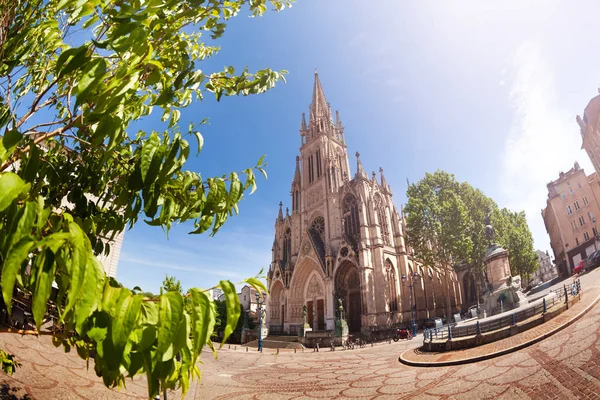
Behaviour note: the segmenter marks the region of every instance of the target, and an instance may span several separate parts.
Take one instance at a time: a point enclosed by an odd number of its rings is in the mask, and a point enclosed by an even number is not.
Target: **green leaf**
[[[63,316],[71,310],[75,303],[80,298],[85,276],[85,272],[88,260],[88,255],[91,251],[91,247],[85,234],[77,223],[70,221],[68,225],[71,236],[71,247],[72,245],[71,257],[66,264],[70,278],[70,287],[67,296],[67,303],[63,311]]]
[[[59,77],[65,76],[86,64],[90,58],[87,54],[88,46],[84,45],[79,47],[66,50],[59,57],[57,61],[56,68]],[[64,68],[61,67],[65,64]]]
[[[197,140],[198,144],[197,156],[198,155],[199,155],[202,149],[204,144],[204,140],[202,135],[200,132],[196,131],[193,132]]]
[[[93,90],[103,79],[106,73],[106,62],[103,57],[98,57],[89,62],[85,68],[81,77],[76,87],[74,92],[77,96],[77,101],[75,107],[83,103],[89,96]]]
[[[75,305],[75,330],[81,335],[83,335],[85,324],[90,316],[97,308],[100,300],[99,293],[102,293],[102,289],[104,285],[104,276],[105,276],[103,268],[99,261],[93,255],[89,254],[85,275],[80,298],[77,301]]]
[[[37,202],[27,202],[23,208],[20,209],[23,211],[19,214],[20,216],[15,230],[11,232],[11,238],[8,249],[18,242],[22,237],[31,235],[32,231],[33,225],[35,221],[37,210]]]
[[[35,258],[33,270],[36,273],[35,286],[32,292],[33,293],[32,306],[32,312],[38,331],[40,330],[47,308],[47,303],[51,293],[52,283],[54,280],[56,269],[56,264],[54,260],[54,255],[51,251],[47,250],[40,254]]]
[[[225,299],[226,304],[227,318],[227,323],[224,331],[224,335],[223,339],[221,343],[221,347],[234,330],[235,330],[241,311],[239,299],[236,292],[235,286],[229,281],[221,280],[219,286],[223,291]]]
[[[214,328],[216,317],[216,312],[213,299],[205,292],[195,288],[189,290],[192,301],[193,311],[191,314],[192,318],[192,335],[194,339],[193,355],[192,358],[194,362],[200,354],[204,345],[209,342]]]
[[[2,268],[1,284],[3,297],[9,313],[11,315],[12,307],[12,296],[17,277],[20,273],[21,265],[27,258],[31,249],[35,242],[31,237],[24,237],[9,250],[4,261]]]
[[[141,176],[143,181],[146,182],[147,180],[147,175],[152,163],[155,154],[157,150],[160,145],[160,141],[156,132],[153,132],[149,138],[144,144],[142,148],[141,161]]]
[[[7,152],[11,154],[15,146],[22,140],[23,136],[18,130],[14,129],[9,131],[2,137],[2,144]]]
[[[262,281],[254,277],[250,278],[248,278],[243,281],[247,283],[253,287],[259,294],[262,299],[262,293],[268,293],[268,291],[266,287]]]
[[[0,212],[4,211],[5,209],[9,207],[12,202],[22,194],[28,191],[30,187],[30,184],[26,184],[19,176],[11,172],[5,172],[0,175]]]
[[[158,329],[158,342],[156,355],[159,361],[168,361],[174,357],[173,346],[179,326],[179,322],[183,316],[183,298],[180,292],[168,292],[160,296],[159,322]]]
[[[142,299],[142,295],[133,295],[127,290],[122,290],[116,303],[113,316],[114,318],[111,329],[112,341],[117,352],[122,352],[129,337],[135,326],[140,309]]]

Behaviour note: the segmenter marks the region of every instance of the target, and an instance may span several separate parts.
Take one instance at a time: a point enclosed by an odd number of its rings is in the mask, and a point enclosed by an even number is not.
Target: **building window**
[[[283,246],[283,262],[287,264],[291,256],[291,230],[292,229],[288,228],[285,233],[284,237]]]
[[[576,230],[577,228],[576,222],[573,220],[571,220],[571,223],[573,230]]]
[[[358,237],[360,234],[360,225],[358,211],[358,204],[355,196],[349,194],[345,196],[343,204],[344,231],[348,237]]]
[[[574,194],[574,192],[572,188],[569,188],[569,190],[570,194]]]
[[[576,244],[576,246],[579,245],[579,241],[577,237],[575,238]]]
[[[567,215],[571,215],[572,214],[572,210],[570,206],[570,205],[566,207],[566,211]]]
[[[388,288],[388,294],[389,298],[388,302],[389,306],[389,311],[394,312],[398,311],[397,293],[396,286],[396,277],[393,266],[390,260],[386,258],[385,265]]]
[[[317,178],[321,176],[321,164],[320,149],[317,149],[316,156],[316,162],[317,164],[316,168],[317,174]]]
[[[583,201],[584,205],[588,205],[589,204],[588,200],[586,196],[583,196]]]
[[[584,216],[580,216],[579,219],[580,226],[583,226],[585,224],[585,220]]]
[[[597,229],[594,227],[593,229],[593,233],[594,237],[597,237],[598,235]]]
[[[385,245],[390,245],[389,228],[387,216],[385,207],[382,200],[381,195],[376,194],[375,199],[375,208],[379,222],[382,238]]]
[[[574,206],[576,211],[580,210],[580,206],[578,202],[579,201],[575,201]]]
[[[590,239],[589,233],[587,232],[585,232],[584,235],[584,240],[587,241]]]
[[[566,199],[566,194],[564,193],[562,193],[561,196],[563,199]]]
[[[589,211],[588,214],[590,220],[593,220],[594,219],[594,215],[592,211]]]
[[[299,192],[300,191],[296,190],[294,196],[294,210],[297,211],[299,210]]]
[[[324,217],[320,216],[315,218],[311,225],[310,230],[318,234],[324,242],[325,224]]]

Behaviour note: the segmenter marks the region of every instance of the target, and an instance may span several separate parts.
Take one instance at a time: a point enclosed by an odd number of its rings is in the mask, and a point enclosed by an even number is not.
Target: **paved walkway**
[[[514,336],[473,348],[443,352],[424,352],[417,349],[410,349],[401,354],[400,361],[408,365],[424,367],[435,366],[442,366],[463,364],[488,359],[516,351],[551,336],[580,318],[600,300],[600,288],[594,287],[582,294],[581,300],[574,304],[567,310],[557,316],[542,324]]]
[[[398,356],[410,347],[420,346],[420,340],[403,341],[355,350],[294,353],[287,352],[276,355],[271,350],[261,354],[243,349],[219,351],[219,360],[214,360],[210,354],[203,352],[202,381],[193,383],[186,399],[218,399],[227,400],[256,399],[475,399],[593,399],[599,397],[600,389],[600,305],[597,305],[577,322],[545,340],[517,352],[472,364],[446,367],[416,368],[398,363]],[[102,383],[77,355],[54,348],[47,337],[40,338],[5,334],[0,336],[0,347],[15,352],[24,365],[13,378],[0,374],[0,382],[6,391],[15,389],[19,399],[24,399],[27,393],[31,399],[145,399],[145,383],[143,378],[127,381],[127,389],[120,392],[105,388]],[[169,399],[180,399],[178,395],[169,394]]]
[[[547,339],[515,352],[473,364],[426,368],[411,367],[398,362],[398,356],[407,350],[422,345],[420,340],[403,341],[352,350],[330,352],[326,349],[318,353],[306,352],[302,353],[266,351],[262,354],[241,348],[219,351],[219,359],[215,361],[209,352],[203,352],[202,381],[192,383],[186,400],[220,399],[224,400],[259,399],[533,399],[600,399],[600,303],[576,322]],[[74,352],[66,353],[52,345],[49,337],[20,336],[13,334],[0,334],[0,348],[16,354],[23,367],[12,377],[0,373],[0,398],[45,400],[52,399],[68,400],[73,399],[147,399],[144,377],[128,380],[125,390],[107,389],[93,371],[93,364],[88,371],[86,365]],[[600,269],[597,277],[584,286],[584,299],[591,297],[592,289],[600,280]],[[169,393],[169,400],[182,398],[178,393]]]

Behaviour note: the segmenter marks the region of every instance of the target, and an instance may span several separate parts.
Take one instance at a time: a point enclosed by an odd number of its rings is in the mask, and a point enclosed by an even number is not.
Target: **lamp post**
[[[259,312],[258,341],[258,351],[262,352],[262,307],[264,303],[264,300],[261,301],[261,297],[259,293],[257,291],[256,295],[257,309],[258,314]]]
[[[418,282],[421,277],[417,272],[415,272],[408,277],[406,275],[402,275],[401,279],[403,284],[409,288],[410,298],[411,311],[411,315],[412,335],[416,337],[415,309],[414,311],[415,306],[413,303],[413,289],[414,285]]]

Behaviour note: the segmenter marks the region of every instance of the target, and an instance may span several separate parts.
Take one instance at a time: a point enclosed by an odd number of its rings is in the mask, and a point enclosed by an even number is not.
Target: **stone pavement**
[[[581,299],[567,310],[546,322],[514,336],[473,348],[443,352],[424,352],[417,349],[410,349],[400,355],[400,361],[408,365],[424,367],[454,365],[463,364],[488,359],[516,351],[551,336],[580,318],[600,300],[600,288],[594,287],[583,293]]]
[[[276,355],[270,350],[261,354],[243,349],[219,351],[219,360],[214,360],[209,353],[203,353],[202,382],[193,384],[185,399],[311,399],[315,398],[360,399],[561,399],[600,398],[600,305],[596,305],[578,321],[549,338],[517,352],[472,364],[445,367],[417,368],[398,363],[398,356],[408,348],[420,346],[420,341],[414,340],[344,351],[331,352],[325,349],[318,353],[308,352],[295,354],[287,352]],[[145,399],[144,379],[128,380],[127,389],[119,392],[105,388],[92,370],[86,372],[85,363],[72,353],[64,354],[61,349],[54,348],[47,337],[40,338],[5,334],[0,336],[0,347],[16,353],[24,365],[13,378],[0,374],[0,381],[9,389],[14,387],[21,396],[27,394],[33,399]],[[181,398],[170,394],[169,399]]]
[[[397,358],[408,349],[418,347],[423,343],[419,339],[381,344],[361,349],[331,352],[325,348],[318,353],[309,351],[302,353],[266,351],[262,354],[239,347],[219,351],[219,360],[214,360],[210,352],[203,352],[202,381],[192,383],[185,400],[216,399],[311,399],[315,398],[360,399],[600,399],[600,305],[596,305],[577,322],[546,339],[516,352],[472,364],[426,368],[411,367],[400,363]],[[126,390],[107,389],[93,371],[93,364],[87,371],[86,363],[77,356],[76,352],[64,353],[63,348],[54,348],[49,338],[0,333],[0,348],[16,354],[23,367],[12,377],[0,373],[0,399],[40,400],[51,399],[147,399],[145,377],[128,380]],[[600,281],[600,269],[585,277],[583,300],[588,301]],[[180,393],[169,393],[168,400],[181,398]]]

